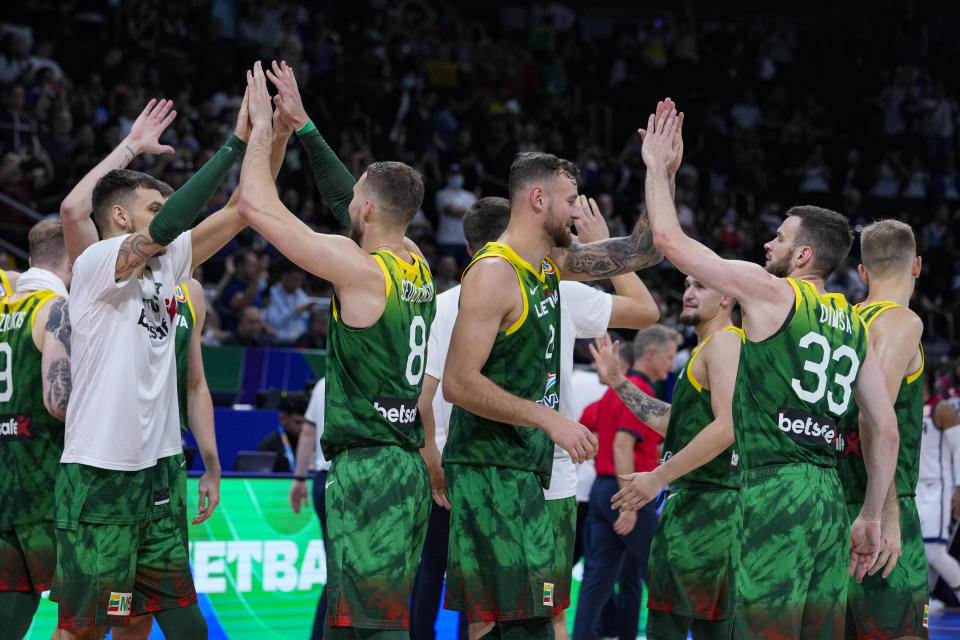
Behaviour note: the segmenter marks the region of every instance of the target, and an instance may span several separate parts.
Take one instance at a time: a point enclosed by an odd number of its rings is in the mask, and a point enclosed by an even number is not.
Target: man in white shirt
[[[53,589],[59,603],[60,638],[102,638],[105,626],[123,626],[130,617],[152,612],[168,638],[206,638],[206,624],[199,610],[188,561],[183,514],[171,511],[170,491],[182,464],[174,344],[177,284],[188,280],[193,268],[214,253],[244,226],[233,205],[229,205],[191,231],[187,231],[244,149],[249,129],[245,106],[241,110],[236,132],[216,155],[177,192],[149,175],[127,170],[113,170],[105,160],[78,184],[93,183],[93,214],[104,239],[89,246],[74,262],[70,312],[73,323],[71,372],[75,389],[67,410],[64,449],[56,484],[57,566]]]
[[[275,331],[277,340],[283,344],[291,344],[307,331],[310,311],[313,303],[303,289],[305,273],[285,257],[281,264],[279,281],[270,288],[269,303],[265,311],[265,319],[268,326]]]
[[[421,451],[430,472],[434,505],[414,592],[411,621],[411,640],[432,640],[446,562],[450,507],[440,461],[440,454],[447,435],[451,406],[438,390],[457,313],[460,287],[456,287],[437,296],[437,313],[430,332],[424,381],[419,404],[425,427],[425,448]],[[605,335],[608,327],[643,329],[659,320],[659,308],[639,278],[633,273],[612,278],[618,295],[612,296],[582,283],[562,281],[560,285],[561,317],[560,412],[575,420],[583,409],[577,405],[573,384],[573,350],[575,339]],[[556,523],[557,563],[563,568],[564,584],[557,586],[556,602],[569,602],[576,519],[577,472],[569,454],[560,447],[555,447],[551,486],[543,493]],[[509,201],[502,198],[483,198],[475,203],[464,217],[463,224],[470,253],[499,237],[506,228],[510,215]],[[608,228],[592,198],[577,223],[578,241],[588,243],[609,237]],[[567,638],[565,614],[554,617],[555,636],[561,640]],[[490,623],[471,624],[470,637],[477,638],[485,634]]]
[[[314,508],[320,522],[323,542],[326,550],[327,530],[325,504],[325,489],[327,474],[332,462],[325,459],[321,447],[316,445],[323,432],[325,403],[325,378],[321,378],[315,385],[305,414],[306,422],[303,426],[297,446],[294,479],[289,495],[290,504],[295,513],[299,513],[302,506],[308,503],[306,481],[311,464],[316,472],[312,489]],[[327,606],[327,597],[325,587],[321,592],[316,612],[311,636],[311,640],[321,640],[323,635],[324,618]]]
[[[463,218],[477,199],[476,195],[472,192],[464,189],[464,177],[458,164],[454,164],[449,167],[446,186],[438,191],[435,197],[435,202],[438,215],[437,243],[439,255],[451,255],[455,257],[461,270],[469,261],[470,255],[466,247],[467,241],[464,231]]]

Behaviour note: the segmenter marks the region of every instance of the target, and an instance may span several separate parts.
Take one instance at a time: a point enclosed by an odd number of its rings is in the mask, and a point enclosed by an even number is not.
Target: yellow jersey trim
[[[697,380],[692,371],[692,365],[695,359],[713,336],[713,333],[701,343],[695,347],[687,364],[686,371],[687,379],[699,394],[703,388],[701,383]],[[742,342],[746,342],[746,338],[742,329],[734,326],[729,326],[720,331],[730,331],[736,334]]]
[[[907,385],[911,384],[917,380],[924,371],[925,367],[925,355],[921,342],[920,346],[921,356],[921,363],[919,369],[914,373],[909,375],[906,379]]]
[[[181,289],[184,296],[191,315],[194,327],[196,327],[196,316],[191,297],[189,291],[189,283],[184,283],[177,286]]]
[[[464,271],[464,275],[477,261],[491,257],[499,257],[506,260],[514,270],[517,277],[523,304],[523,309],[520,316],[504,333],[509,336],[516,332],[524,323],[528,316],[529,310],[529,303],[520,271],[521,266],[534,274],[541,283],[545,282],[543,275],[533,270],[528,263],[518,256],[514,250],[504,243],[490,242],[484,247],[493,245],[490,251],[472,261]]]
[[[384,275],[385,293],[385,303],[389,301],[389,297],[391,288],[390,286],[391,278],[389,271],[382,257],[374,252],[373,256]]]
[[[13,290],[5,270],[0,270],[0,291],[0,299],[10,296],[13,292]]]
[[[795,312],[799,310],[802,298],[802,293],[800,289],[800,286],[795,279],[791,278],[786,278],[787,281],[791,286],[794,290],[795,294]]]

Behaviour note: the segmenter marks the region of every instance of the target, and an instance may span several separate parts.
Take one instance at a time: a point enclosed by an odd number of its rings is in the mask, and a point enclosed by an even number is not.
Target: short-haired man
[[[298,266],[333,283],[326,378],[328,401],[321,444],[325,457],[332,460],[327,482],[328,546],[328,615],[324,638],[377,636],[383,638],[407,636],[410,594],[427,525],[430,500],[429,478],[419,450],[423,445],[422,424],[416,408],[424,370],[428,329],[435,313],[434,288],[429,269],[417,246],[404,235],[423,200],[423,183],[418,171],[400,162],[373,162],[353,186],[353,197],[348,206],[351,238],[315,233],[282,205],[268,168],[272,113],[265,75],[259,62],[248,76],[252,135],[240,178],[240,211],[245,220]],[[280,89],[276,102],[279,115],[303,137],[312,125],[303,109],[292,70],[275,62],[269,78]]]
[[[926,557],[920,519],[914,497],[918,481],[921,439],[923,430],[923,388],[924,358],[920,340],[923,330],[922,320],[908,307],[921,266],[912,229],[904,222],[888,219],[870,224],[862,230],[860,276],[868,287],[867,299],[856,307],[869,332],[868,341],[883,372],[886,388],[894,402],[900,437],[900,445],[894,482],[890,485],[881,523],[882,539],[893,541],[899,539],[902,554],[898,561],[893,548],[883,547],[875,568],[883,568],[883,574],[866,575],[861,584],[850,579],[847,592],[846,637],[862,639],[881,637],[927,637],[923,614],[928,600]],[[847,443],[839,455],[837,470],[844,490],[849,515],[852,520],[863,502],[867,480],[863,446],[857,415],[847,420],[851,427],[842,434]]]
[[[554,526],[541,489],[550,487],[554,444],[562,446],[577,464],[595,456],[597,440],[586,427],[559,413],[560,335],[559,279],[595,279],[632,272],[661,260],[651,245],[645,217],[639,220],[632,236],[584,244],[573,243],[569,229],[589,204],[578,193],[579,169],[569,161],[544,153],[520,153],[512,164],[508,183],[511,211],[509,226],[499,240],[478,251],[463,277],[459,312],[452,336],[443,382],[444,396],[454,404],[443,460],[452,509],[446,608],[466,612],[471,621],[496,622],[499,635],[527,634],[531,637],[552,637],[552,620],[561,609],[556,587],[564,577],[556,563]]]
[[[0,467],[4,472],[0,488],[0,596],[0,625],[6,637],[19,640],[26,634],[43,592],[51,587],[56,561],[56,547],[53,521],[54,503],[52,484],[63,448],[63,425],[72,385],[70,371],[70,321],[66,299],[72,273],[64,245],[62,225],[59,220],[44,220],[33,226],[28,235],[30,268],[19,276],[17,290],[0,300]]]
[[[652,471],[657,465],[659,443],[663,440],[662,436],[633,414],[611,387],[600,401],[593,424],[588,425],[598,432],[599,449],[595,463],[597,476],[591,490],[584,536],[590,542],[585,547],[584,573],[579,598],[573,636],[575,640],[590,640],[599,622],[602,608],[614,593],[614,586],[619,575],[620,591],[617,597],[617,617],[618,635],[621,640],[636,638],[642,595],[641,582],[646,580],[650,546],[659,522],[655,506],[650,503],[638,511],[626,510],[616,514],[609,507],[611,497],[628,482],[624,477],[634,473]],[[650,396],[654,395],[653,384],[666,379],[671,371],[680,336],[677,332],[662,325],[655,325],[637,333],[633,343],[633,364],[627,374],[630,381]],[[618,571],[622,563],[624,570]]]
[[[824,281],[846,257],[853,239],[847,219],[837,213],[816,207],[793,207],[767,248],[767,269],[746,262],[726,260],[684,233],[677,220],[667,171],[682,146],[681,117],[667,98],[649,118],[641,153],[647,166],[646,201],[656,246],[682,271],[711,288],[736,298],[743,309],[745,334],[734,397],[734,427],[740,464],[743,524],[736,575],[737,601],[734,635],[739,638],[771,637],[836,638],[843,632],[848,567],[860,580],[876,561],[880,546],[880,519],[886,494],[893,478],[898,442],[896,419],[880,368],[867,343],[867,332],[855,310],[841,296],[824,292]],[[854,396],[868,427],[871,443],[866,460],[869,479],[863,507],[851,527],[835,468],[837,450],[842,444],[837,425],[854,407]],[[733,441],[727,426],[713,422],[687,446],[688,461],[705,442],[716,456]],[[613,507],[635,507],[652,499],[647,488],[632,484],[615,498]]]
[[[696,639],[731,638],[735,592],[732,551],[740,522],[736,453],[730,448],[696,469],[680,475],[672,461],[701,431],[716,421],[732,429],[732,400],[743,333],[731,324],[733,299],[703,286],[699,281],[687,276],[679,322],[694,327],[699,341],[674,385],[672,406],[643,393],[620,373],[609,339],[600,342],[599,354],[593,349],[599,373],[636,416],[665,437],[663,461],[655,471],[621,479],[652,482],[654,492],[669,484],[669,499],[664,505],[659,527],[651,545],[647,584],[649,589],[647,637],[658,639],[686,638],[689,631]]]

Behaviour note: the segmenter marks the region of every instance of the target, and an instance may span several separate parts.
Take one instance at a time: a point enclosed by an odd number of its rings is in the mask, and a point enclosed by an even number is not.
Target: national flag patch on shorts
[[[118,616],[129,616],[131,612],[132,597],[132,593],[125,593],[111,592],[108,603],[107,614]]]
[[[543,588],[543,606],[554,606],[554,583],[546,583],[545,581]]]
[[[924,629],[928,629],[929,609],[929,605],[925,603],[924,607],[924,611],[922,625]]]

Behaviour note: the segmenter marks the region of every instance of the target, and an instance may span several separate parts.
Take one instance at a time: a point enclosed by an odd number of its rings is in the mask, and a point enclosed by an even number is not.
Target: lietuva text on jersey
[[[559,294],[556,290],[552,292],[545,290],[546,298],[535,305],[534,309],[538,318],[545,316],[551,309],[556,309],[559,298]],[[536,291],[534,290],[530,295],[535,295]]]

